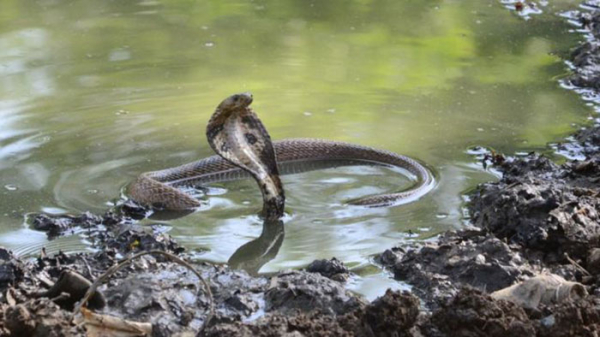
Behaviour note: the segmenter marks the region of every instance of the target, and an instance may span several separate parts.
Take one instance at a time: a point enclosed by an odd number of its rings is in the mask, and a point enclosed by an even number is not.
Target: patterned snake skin
[[[141,203],[169,210],[187,210],[200,207],[200,201],[179,190],[177,186],[239,179],[251,176],[258,182],[264,199],[263,214],[266,218],[277,218],[282,216],[285,198],[279,175],[281,169],[285,175],[290,167],[299,164],[338,161],[389,166],[405,169],[415,177],[416,182],[410,189],[394,193],[369,196],[348,202],[352,204],[374,207],[403,204],[417,199],[429,192],[434,187],[434,180],[431,172],[418,162],[408,157],[391,152],[348,143],[315,139],[290,139],[272,142],[266,130],[249,106],[253,100],[251,94],[237,94],[226,99],[217,108],[207,127],[207,136],[210,146],[221,156],[214,156],[173,168],[141,174],[129,187],[128,193],[135,200]]]

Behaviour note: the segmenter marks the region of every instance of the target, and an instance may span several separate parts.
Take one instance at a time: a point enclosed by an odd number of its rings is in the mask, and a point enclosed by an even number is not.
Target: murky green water
[[[591,111],[572,93],[559,88],[556,79],[565,72],[559,55],[574,45],[577,38],[556,14],[557,8],[575,8],[575,1],[557,1],[527,22],[503,8],[499,2],[474,0],[450,1],[63,1],[2,0],[0,4],[0,242],[21,254],[37,253],[42,246],[70,251],[87,247],[77,235],[47,242],[44,234],[26,230],[23,219],[26,212],[102,212],[140,172],[173,166],[213,154],[202,132],[215,106],[228,94],[250,90],[255,96],[254,106],[274,138],[318,137],[369,145],[413,156],[431,165],[438,173],[439,187],[419,202],[395,208],[366,210],[344,206],[343,201],[356,196],[394,190],[407,181],[388,169],[357,167],[312,172],[283,178],[288,198],[285,237],[275,257],[252,268],[265,272],[305,265],[314,259],[336,257],[356,268],[368,264],[369,257],[407,238],[425,237],[462,224],[461,192],[494,177],[481,169],[465,151],[470,146],[481,145],[510,153],[543,148],[547,142],[559,140],[574,129],[571,123],[583,124]],[[253,181],[217,184],[208,197],[209,207],[186,217],[161,223],[188,248],[203,251],[197,257],[224,263],[242,245],[260,236],[263,227],[255,214],[262,202]]]

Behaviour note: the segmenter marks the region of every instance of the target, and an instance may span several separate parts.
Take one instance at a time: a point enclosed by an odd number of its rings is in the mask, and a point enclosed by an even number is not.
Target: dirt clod
[[[517,305],[507,301],[499,300],[494,300],[488,295],[473,289],[463,289],[451,300],[443,304],[441,308],[433,314],[430,321],[424,328],[428,336],[482,336],[498,337],[513,336],[535,336],[535,330],[534,326],[523,309]]]
[[[340,261],[334,257],[330,260],[324,259],[320,260],[316,260],[309,264],[306,269],[308,272],[321,274],[323,276],[330,278],[335,278],[340,279],[339,275],[349,274],[348,268]]]
[[[417,320],[419,313],[419,300],[408,292],[395,292],[388,289],[385,295],[377,299],[366,308],[364,316],[364,322],[376,336],[408,336],[408,331],[413,327]]]

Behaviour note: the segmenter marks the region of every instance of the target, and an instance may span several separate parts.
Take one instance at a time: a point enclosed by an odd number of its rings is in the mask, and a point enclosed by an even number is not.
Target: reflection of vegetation
[[[558,59],[550,51],[564,48],[572,40],[553,16],[540,16],[529,22],[521,22],[498,5],[494,7],[473,0],[464,2],[368,0],[342,1],[263,0],[252,2],[212,1],[138,1],[55,3],[15,0],[4,0],[0,5],[0,33],[34,28],[46,32],[47,39],[43,54],[26,65],[31,71],[44,72],[52,81],[54,95],[36,113],[59,114],[86,108],[86,115],[70,114],[57,128],[76,128],[85,123],[101,130],[114,130],[113,120],[106,118],[106,110],[131,109],[139,132],[120,124],[115,130],[121,132],[129,131],[136,142],[149,130],[163,130],[172,123],[159,116],[167,113],[179,121],[178,133],[193,135],[218,101],[232,92],[250,89],[256,94],[259,111],[277,137],[288,135],[284,130],[292,125],[296,136],[326,136],[348,140],[366,136],[365,141],[406,152],[400,142],[427,149],[439,143],[439,134],[446,140],[470,137],[479,138],[476,128],[496,124],[500,129],[497,139],[502,143],[537,132],[541,124],[557,122],[540,116],[559,115],[566,119],[563,94],[544,97],[546,112],[534,111],[533,102],[522,102],[533,95],[530,90],[552,92],[554,84],[545,80],[555,74]],[[194,148],[198,139],[175,139],[166,132],[153,132],[151,139],[166,148]],[[368,139],[375,131],[399,134],[402,138]],[[309,121],[296,119],[306,110],[320,112]],[[62,145],[60,152],[78,151],[80,144]],[[444,126],[422,138],[426,124],[428,129]],[[543,127],[554,132],[562,130],[550,125]],[[142,118],[141,112],[152,113],[151,118]],[[342,114],[324,114],[332,108]],[[99,136],[87,139],[90,144],[96,143]],[[521,102],[505,109],[514,100]],[[485,92],[484,97],[470,92]],[[338,125],[334,131],[328,125]]]
[[[23,120],[16,119],[10,126],[50,140],[12,163],[15,169],[0,171],[0,178],[13,184],[26,164],[41,166],[51,174],[42,192],[32,191],[28,198],[12,198],[0,213],[9,213],[16,204],[32,210],[44,204],[87,209],[94,205],[100,208],[139,172],[171,166],[212,153],[205,144],[202,128],[217,102],[234,92],[251,89],[256,97],[255,106],[274,138],[295,137],[323,137],[367,144],[416,156],[434,166],[447,166],[464,159],[465,146],[476,144],[507,151],[541,145],[569,130],[569,123],[580,120],[587,110],[551,79],[562,72],[560,60],[550,52],[568,49],[575,37],[564,33],[566,27],[551,13],[533,18],[529,23],[518,19],[495,2],[463,1],[332,0],[307,2],[303,0],[207,1],[152,0],[134,1],[59,1],[0,0],[0,74],[9,61],[18,60],[23,68],[0,78],[0,99],[19,99]],[[19,36],[32,30],[44,38],[39,44],[25,43]],[[468,181],[471,177],[443,177]]]
[[[486,20],[502,22],[501,28],[493,23],[473,27],[473,4],[453,5],[430,1],[426,4],[414,2],[385,1],[322,1],[309,4],[303,1],[271,1],[237,3],[217,1],[199,2],[163,1],[154,6],[145,6],[143,2],[81,2],[65,8],[56,6],[44,11],[39,6],[39,22],[53,30],[55,40],[67,41],[67,47],[57,42],[55,51],[76,61],[69,70],[74,76],[93,70],[103,76],[103,86],[110,87],[144,86],[144,84],[176,80],[180,83],[193,83],[200,79],[209,79],[212,85],[227,93],[238,89],[237,78],[243,78],[243,86],[267,90],[276,82],[282,92],[293,91],[299,87],[309,88],[315,93],[362,94],[366,89],[399,92],[439,88],[450,89],[454,79],[464,76],[465,69],[469,68],[485,83],[500,83],[508,76],[524,81],[532,71],[557,60],[547,55],[549,45],[534,47],[525,56],[512,53],[538,38],[533,34],[522,34],[523,24],[505,24],[510,15]],[[31,12],[37,4],[13,0],[2,2],[17,17],[23,11]],[[126,48],[132,59],[115,64],[103,61],[118,48]],[[483,48],[481,68],[472,67],[478,52],[476,44]],[[77,20],[56,20],[66,13]],[[491,37],[485,27],[495,27],[497,33]],[[500,49],[490,48],[490,41],[499,42]],[[536,25],[538,34],[549,25]],[[501,30],[510,26],[508,37]]]

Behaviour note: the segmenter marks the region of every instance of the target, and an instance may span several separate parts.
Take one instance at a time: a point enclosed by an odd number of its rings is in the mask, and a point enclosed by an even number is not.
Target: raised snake
[[[284,211],[285,197],[283,187],[279,177],[280,171],[285,174],[295,164],[334,162],[357,164],[374,164],[402,168],[413,174],[416,181],[411,188],[399,192],[369,196],[350,201],[349,204],[375,207],[402,204],[415,200],[426,194],[433,188],[434,180],[430,171],[414,159],[388,151],[343,142],[315,139],[289,139],[272,142],[263,124],[250,107],[253,99],[249,92],[230,96],[217,107],[208,124],[206,132],[208,141],[211,147],[219,156],[213,156],[176,167],[141,174],[128,188],[129,195],[138,202],[155,207],[170,210],[188,210],[197,208],[202,205],[199,200],[178,189],[179,185],[224,181],[242,178],[250,175],[256,180],[263,195],[263,216],[268,219],[275,219],[281,217]]]

